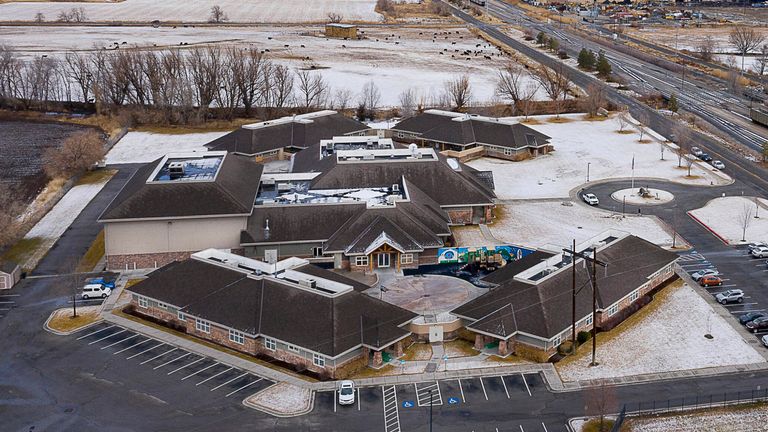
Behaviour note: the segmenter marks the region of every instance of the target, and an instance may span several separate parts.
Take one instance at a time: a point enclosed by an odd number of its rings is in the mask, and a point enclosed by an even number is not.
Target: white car
[[[695,147],[695,146],[691,148],[691,154],[692,154],[697,157],[703,153],[703,152],[699,147]]]
[[[595,206],[599,204],[599,200],[598,199],[594,194],[590,193],[586,193],[581,195],[584,202],[590,205]]]
[[[752,243],[749,243],[747,246],[748,251],[750,251],[750,252],[754,249],[758,248],[759,247],[764,247],[768,246],[768,244],[767,244],[763,242],[756,242]]]
[[[351,405],[355,403],[355,386],[353,381],[349,380],[344,380],[340,382],[338,392],[338,403],[341,405]]]
[[[765,336],[762,336],[761,340],[764,346],[768,347],[768,335],[763,335]]]
[[[722,170],[726,169],[725,168],[725,166],[723,162],[719,160],[715,160],[712,162],[712,166],[717,169]]]
[[[82,299],[86,300],[90,298],[104,298],[108,297],[111,293],[111,289],[100,284],[88,284],[83,287],[82,294]]]
[[[750,253],[753,257],[758,258],[763,258],[768,257],[768,247],[764,246],[759,246],[759,247],[752,249]]]
[[[692,279],[697,282],[702,278],[706,276],[719,276],[720,274],[718,270],[714,269],[706,269],[704,270],[700,270],[691,274]]]

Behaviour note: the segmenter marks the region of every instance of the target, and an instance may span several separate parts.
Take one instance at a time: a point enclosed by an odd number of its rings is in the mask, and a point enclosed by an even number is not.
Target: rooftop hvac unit
[[[278,192],[279,191],[288,191],[292,190],[292,185],[289,183],[281,183],[277,185]]]
[[[396,195],[388,195],[387,198],[387,203],[390,204],[395,204],[396,201],[399,197]]]
[[[399,192],[399,184],[393,184],[391,190],[394,192]]]
[[[262,184],[265,185],[275,185],[276,182],[274,178],[266,178],[262,180]]]
[[[183,177],[185,170],[183,162],[172,162],[168,164],[169,176],[172,179]]]
[[[375,159],[375,155],[372,153],[368,153],[370,154],[364,154],[363,159],[364,160],[373,160]]]
[[[304,287],[311,288],[316,288],[316,280],[312,279],[302,279],[304,280],[299,280],[299,285]]]

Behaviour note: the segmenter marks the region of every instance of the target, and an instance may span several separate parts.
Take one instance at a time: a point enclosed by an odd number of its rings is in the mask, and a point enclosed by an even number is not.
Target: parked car
[[[721,170],[725,169],[725,166],[723,162],[719,160],[715,160],[712,162],[712,166],[717,169]]]
[[[595,206],[599,204],[599,200],[598,199],[594,194],[590,193],[586,193],[581,195],[584,202],[590,205]]]
[[[704,287],[717,286],[723,285],[722,284],[722,280],[720,277],[712,275],[708,275],[703,277],[699,280],[699,284]]]
[[[115,282],[113,281],[109,281],[105,279],[102,277],[99,277],[95,278],[90,278],[86,280],[86,284],[99,284],[103,286],[111,289],[114,290],[115,286]]]
[[[353,381],[349,380],[344,380],[340,382],[338,393],[338,401],[339,405],[350,405],[355,403],[355,386]]]
[[[707,269],[703,270],[700,270],[691,274],[691,276],[693,280],[698,282],[702,277],[707,276],[719,276],[720,274],[718,270],[714,269]]]
[[[732,302],[736,302],[740,303],[744,301],[743,300],[744,294],[742,290],[738,289],[734,289],[719,293],[715,297],[719,303],[724,304]]]
[[[739,317],[739,321],[742,325],[746,325],[747,323],[755,320],[756,319],[761,318],[768,317],[768,313],[764,312],[750,312],[745,314],[744,314]]]
[[[762,342],[764,346],[768,347],[768,335],[764,335],[761,339]]]
[[[759,246],[759,247],[752,249],[750,252],[751,255],[756,258],[763,258],[768,257],[768,246]]]
[[[702,153],[699,155],[696,156],[703,161],[708,162],[709,162],[713,160],[711,156],[707,153]]]
[[[760,330],[768,329],[768,317],[764,318],[759,318],[750,322],[746,324],[747,328],[751,330],[756,333]]]
[[[698,147],[695,146],[691,148],[691,154],[692,154],[697,157],[703,153],[703,151]]]
[[[83,287],[82,294],[82,299],[86,300],[90,298],[105,298],[111,294],[111,289],[100,284],[88,284]]]
[[[756,242],[752,243],[749,243],[747,246],[748,251],[750,252],[754,249],[758,248],[759,247],[768,247],[768,244],[767,244],[763,242]]]

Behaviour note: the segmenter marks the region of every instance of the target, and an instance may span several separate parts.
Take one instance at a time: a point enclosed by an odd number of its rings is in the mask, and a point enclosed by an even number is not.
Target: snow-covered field
[[[253,47],[269,51],[266,56],[275,62],[287,65],[297,70],[306,69],[322,76],[332,87],[332,97],[338,90],[347,90],[352,94],[347,106],[355,106],[362,88],[368,81],[375,81],[381,92],[381,106],[399,106],[399,94],[412,88],[427,105],[443,93],[444,82],[465,74],[469,76],[473,101],[486,102],[494,99],[497,71],[509,61],[507,57],[463,27],[433,28],[360,28],[362,40],[326,39],[319,26],[289,26],[284,27],[171,28],[117,27],[51,27],[42,32],[36,27],[0,27],[0,40],[23,57],[30,58],[45,54],[61,57],[69,50],[85,51],[118,45],[139,49],[154,49],[205,44],[210,45]],[[544,92],[540,89],[536,98],[546,99]],[[467,50],[479,53],[466,56],[460,54]]]
[[[747,226],[745,238],[747,242],[760,241],[768,241],[768,200],[760,198],[759,210],[754,198],[737,196],[717,198],[707,203],[705,207],[690,211],[696,218],[730,243],[742,243],[742,239],[745,217]],[[757,214],[758,218],[753,217]]]
[[[631,432],[667,432],[671,431],[680,432],[729,431],[752,431],[765,430],[768,419],[768,410],[764,406],[741,408],[730,407],[708,412],[686,413],[660,417],[630,418],[627,423],[627,430]]]
[[[245,403],[259,408],[265,408],[270,412],[278,413],[284,415],[289,416],[304,412],[311,407],[313,392],[309,389],[290,384],[286,382],[280,382],[247,398]]]
[[[516,244],[534,247],[540,247],[548,244],[565,247],[571,243],[572,239],[581,242],[593,237],[608,229],[614,229],[628,232],[663,247],[670,247],[672,243],[672,235],[665,231],[657,219],[645,216],[622,216],[576,204],[569,206],[565,206],[559,202],[519,202],[502,206],[501,217],[488,227],[494,236],[505,244]],[[681,241],[677,238],[678,247]]]
[[[128,132],[110,151],[106,157],[106,164],[139,163],[145,163],[150,162],[172,152],[207,151],[205,144],[226,134],[228,132],[217,132],[186,134],[162,134],[143,132]]]
[[[547,155],[519,162],[512,162],[489,158],[482,158],[468,163],[473,169],[493,171],[497,196],[501,199],[563,198],[569,197],[569,191],[586,182],[588,163],[590,181],[618,178],[630,178],[633,155],[635,162],[634,178],[655,178],[690,184],[709,185],[712,180],[717,184],[726,183],[723,179],[708,172],[705,164],[695,164],[691,170],[692,177],[687,179],[687,169],[677,167],[677,158],[668,147],[663,154],[665,160],[661,160],[660,146],[657,142],[639,143],[639,133],[619,134],[617,122],[612,119],[601,121],[584,121],[581,115],[568,115],[573,121],[566,123],[550,123],[543,121],[529,126],[551,137],[555,151]],[[651,139],[647,133],[643,139]]]
[[[666,293],[662,292],[654,301],[662,301],[655,310],[627,329],[623,324],[611,331],[621,333],[606,342],[598,344],[597,355],[598,366],[590,368],[591,357],[585,350],[580,358],[557,367],[561,377],[567,381],[598,379],[713,367],[765,362],[764,357],[753,348],[722,318],[715,313],[710,305],[690,287],[681,283],[665,288],[673,291]],[[712,339],[705,338],[704,334],[712,334]]]
[[[68,11],[74,7],[85,9],[86,21],[133,21],[150,22],[154,20],[166,21],[207,22],[210,16],[211,8],[218,4],[226,14],[231,22],[266,23],[311,22],[325,22],[329,13],[339,13],[348,21],[380,21],[383,17],[374,11],[376,0],[250,0],[246,1],[234,0],[197,0],[193,2],[181,0],[167,0],[159,2],[152,0],[126,0],[118,3],[15,2],[0,4],[0,16],[3,20],[16,21],[33,21],[38,12],[43,13],[46,21],[55,21],[60,13]]]

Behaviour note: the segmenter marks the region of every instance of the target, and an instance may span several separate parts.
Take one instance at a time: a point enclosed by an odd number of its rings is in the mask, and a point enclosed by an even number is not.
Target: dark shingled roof
[[[338,163],[335,157],[324,158],[318,165],[321,173],[312,180],[312,189],[334,189],[364,187],[379,187],[399,183],[403,177],[420,189],[441,206],[454,205],[492,205],[495,194],[477,179],[473,177],[474,170],[464,171],[466,165],[460,164],[462,171],[456,172],[448,165],[444,156],[438,154],[438,161],[426,160],[395,162],[388,161],[357,163]]]
[[[366,203],[348,204],[296,205],[266,206],[256,206],[248,220],[247,229],[241,233],[241,244],[266,243],[292,241],[324,241],[331,237],[344,222],[366,210]],[[267,218],[269,222],[269,236],[265,230]]]
[[[513,280],[511,271],[506,281],[499,280],[500,285],[487,293],[455,309],[453,313],[476,321],[467,327],[480,330],[506,338],[512,328],[547,339],[553,337],[571,325],[571,268],[567,268],[536,285]],[[644,284],[651,275],[677,259],[677,255],[635,236],[626,236],[598,252],[598,259],[608,264],[607,270],[597,269],[598,290],[597,302],[600,309],[608,307]],[[592,290],[587,270],[581,262],[577,262],[576,283],[581,290],[577,295],[576,307],[577,317],[584,317],[591,312]]]
[[[12,261],[8,260],[0,260],[0,272],[1,272],[9,274],[13,272],[18,266],[18,264]]]
[[[269,126],[252,129],[242,127],[205,145],[211,150],[223,150],[243,154],[252,155],[287,147],[304,148],[320,142],[320,140],[367,130],[369,126],[337,113],[312,118],[310,122],[289,121],[285,122],[279,122]]]
[[[249,159],[229,153],[225,156],[214,181],[187,181],[147,182],[149,177],[160,162],[162,158],[140,167],[101,215],[99,220],[136,219],[141,218],[168,218],[190,216],[250,214],[256,196],[263,167]]]
[[[351,291],[333,298],[310,292],[268,277],[258,279],[250,278],[239,272],[190,258],[185,262],[171,264],[151,274],[149,278],[131,287],[129,291],[178,307],[191,315],[250,334],[271,337],[329,356],[334,357],[363,344],[378,349],[382,348],[410,334],[407,330],[399,327],[418,315],[356,291]],[[309,266],[303,266],[294,270],[337,281],[348,280],[341,275],[316,267],[306,272]]]
[[[470,118],[466,120],[459,121],[449,116],[425,112],[397,123],[392,129],[415,134],[427,140],[449,143],[463,146],[474,143],[487,144],[504,147],[519,148],[546,145],[551,138],[521,123],[497,122]]]
[[[542,260],[553,257],[556,254],[542,251],[535,251],[520,259],[509,262],[503,267],[485,276],[482,280],[485,282],[496,284],[500,284],[511,279],[516,275],[540,263]]]

